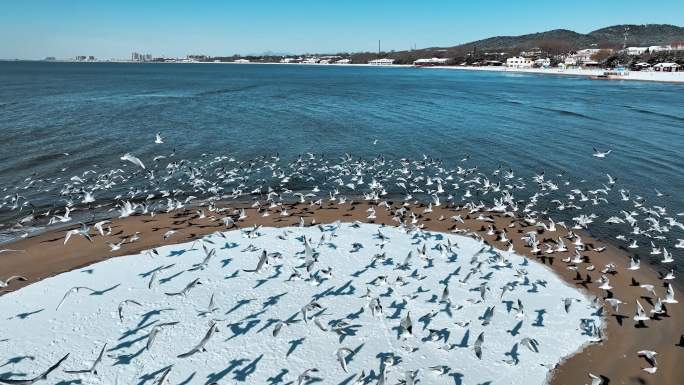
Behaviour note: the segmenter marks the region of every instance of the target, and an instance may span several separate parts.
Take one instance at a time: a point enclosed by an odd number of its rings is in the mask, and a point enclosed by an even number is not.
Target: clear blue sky
[[[147,52],[155,55],[180,56],[193,53],[215,55],[261,53],[266,51],[300,53],[376,50],[378,38],[383,41],[383,49],[407,49],[411,47],[447,46],[496,35],[514,35],[558,28],[572,29],[584,33],[606,26],[625,23],[639,24],[662,23],[681,25],[684,20],[684,0],[643,1],[639,0],[605,1],[601,0],[529,1],[500,0],[476,1],[441,0],[224,0],[1,0],[0,5],[0,58],[42,58],[46,56],[65,58],[80,55],[94,55],[100,58],[126,58],[132,51]]]

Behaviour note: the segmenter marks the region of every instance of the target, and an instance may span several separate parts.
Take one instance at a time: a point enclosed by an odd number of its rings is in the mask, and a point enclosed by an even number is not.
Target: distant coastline
[[[321,67],[367,67],[390,68],[413,68],[423,70],[447,70],[476,71],[521,74],[546,75],[575,76],[587,77],[604,80],[623,80],[657,82],[674,83],[679,84],[684,83],[684,72],[629,71],[621,75],[610,75],[602,78],[603,74],[609,70],[598,68],[586,69],[532,68],[513,68],[502,66],[445,66],[423,67],[407,64],[378,65],[361,63],[341,64],[331,63],[327,64],[309,63],[249,62],[146,62],[120,61],[96,61],[92,62],[69,60],[56,60],[52,61],[38,60],[12,60],[2,59],[0,62],[25,62],[58,63],[99,64],[197,64],[206,65],[210,64],[223,65],[275,65]]]

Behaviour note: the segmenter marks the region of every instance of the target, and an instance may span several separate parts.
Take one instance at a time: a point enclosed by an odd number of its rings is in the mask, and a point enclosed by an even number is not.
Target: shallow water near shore
[[[478,166],[487,173],[502,164],[525,178],[545,170],[548,176],[562,173],[579,188],[600,188],[608,173],[617,178],[619,186],[645,198],[649,204],[667,207],[669,216],[684,211],[683,157],[684,97],[681,85],[636,82],[599,82],[584,78],[395,68],[244,65],[191,65],[88,63],[27,63],[1,62],[0,67],[0,133],[0,188],[20,186],[26,177],[35,172],[37,177],[54,176],[66,167],[65,177],[79,175],[97,165],[101,170],[118,167],[122,153],[131,152],[148,163],[156,155],[175,149],[179,159],[200,159],[203,154],[231,156],[241,160],[278,152],[283,159],[294,160],[299,153],[314,152],[337,158],[347,152],[370,159],[382,153],[389,158],[420,158],[423,154],[442,159],[446,167]],[[51,208],[55,195],[26,190],[34,206]],[[595,210],[604,219],[626,207],[612,204]],[[592,147],[614,150],[605,160],[592,157]],[[615,232],[599,226],[591,230],[599,237],[614,238]],[[155,132],[162,132],[165,143],[163,150],[153,144]],[[2,221],[17,214],[1,208]],[[657,197],[654,187],[666,194]]]

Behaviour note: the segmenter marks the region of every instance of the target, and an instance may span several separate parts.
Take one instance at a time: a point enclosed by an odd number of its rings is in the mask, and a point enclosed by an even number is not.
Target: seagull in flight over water
[[[599,158],[604,158],[612,152],[612,150],[602,151],[597,150],[594,146],[593,151],[594,151],[593,156]]]

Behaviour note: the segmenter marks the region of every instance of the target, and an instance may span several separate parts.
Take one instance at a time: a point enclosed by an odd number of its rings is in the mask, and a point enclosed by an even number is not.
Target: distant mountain
[[[678,41],[684,40],[684,27],[664,24],[648,24],[644,25],[619,25],[604,28],[590,32],[587,36],[593,38],[597,43],[606,42],[617,43],[621,44],[624,40],[625,34],[627,35],[627,46],[669,45],[674,41]]]
[[[538,48],[548,54],[562,54],[575,50],[585,48],[622,48],[624,44],[631,46],[667,45],[677,41],[684,41],[684,27],[660,24],[632,25],[614,25],[584,34],[565,29],[559,29],[516,36],[497,36],[450,47],[433,47],[407,51],[384,52],[381,56],[393,58],[397,64],[404,64],[411,63],[418,58],[433,57],[451,58],[458,62],[462,60],[480,58],[496,58],[496,55],[481,55],[499,53],[516,54],[522,51]],[[351,54],[354,63],[363,63],[378,57],[377,53],[369,52]]]
[[[479,50],[500,50],[527,49],[542,46],[546,44],[561,44],[575,49],[580,48],[587,48],[593,45],[607,47],[621,47],[625,42],[629,46],[666,45],[678,40],[684,40],[684,27],[664,24],[648,24],[644,25],[617,25],[596,30],[586,34],[578,33],[570,30],[560,29],[517,36],[498,36],[472,42],[449,48],[449,50],[456,49],[472,50],[475,46]]]

